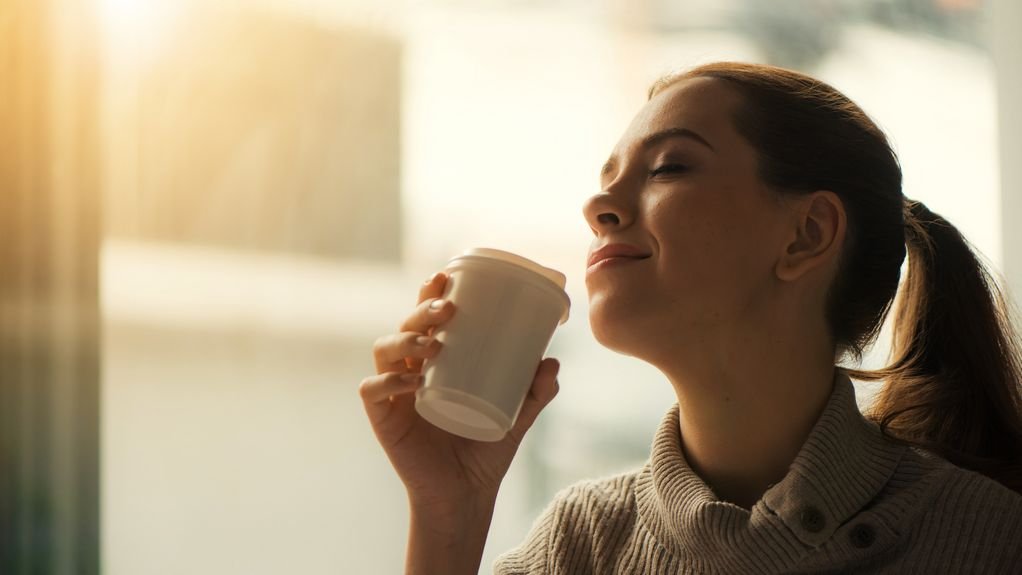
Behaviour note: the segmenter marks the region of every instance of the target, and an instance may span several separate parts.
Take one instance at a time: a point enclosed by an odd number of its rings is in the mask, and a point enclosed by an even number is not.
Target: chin
[[[596,340],[603,346],[616,352],[631,356],[638,356],[641,344],[637,335],[645,332],[640,325],[639,316],[635,311],[616,306],[606,305],[599,301],[592,301],[589,310],[589,322],[591,330]]]

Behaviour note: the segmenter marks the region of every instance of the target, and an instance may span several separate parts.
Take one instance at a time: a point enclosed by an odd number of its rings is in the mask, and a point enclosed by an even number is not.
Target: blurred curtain
[[[99,573],[99,321],[98,286],[99,204],[98,95],[99,43],[94,5],[83,0],[0,0],[0,285],[0,573],[7,575],[64,573],[77,575]]]

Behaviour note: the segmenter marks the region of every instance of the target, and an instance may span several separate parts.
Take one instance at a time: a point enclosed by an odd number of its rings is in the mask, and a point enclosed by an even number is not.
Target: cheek
[[[713,309],[716,314],[746,298],[747,292],[760,283],[759,278],[769,266],[765,255],[767,251],[759,219],[753,211],[717,202],[699,206],[691,206],[691,211],[679,211],[673,220],[663,219],[656,233],[660,239],[661,257],[661,276],[667,289],[685,301]]]
[[[667,278],[679,280],[685,279],[702,282],[728,269],[736,251],[733,223],[722,203],[689,198],[685,200],[666,201],[655,207],[653,232],[659,241],[662,275]]]

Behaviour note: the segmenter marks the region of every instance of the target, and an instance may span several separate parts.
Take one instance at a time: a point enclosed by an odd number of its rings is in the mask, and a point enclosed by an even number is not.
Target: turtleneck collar
[[[750,511],[718,499],[706,483],[689,467],[681,447],[678,405],[674,405],[666,415],[654,439],[651,458],[637,479],[636,494],[640,519],[668,551],[704,572],[726,572],[787,571],[795,567],[805,556],[831,539],[835,531],[860,511],[878,493],[892,475],[906,448],[884,440],[875,425],[864,418],[856,405],[853,385],[844,370],[837,368],[830,399],[783,479],[769,488]],[[879,533],[880,539],[893,534]]]

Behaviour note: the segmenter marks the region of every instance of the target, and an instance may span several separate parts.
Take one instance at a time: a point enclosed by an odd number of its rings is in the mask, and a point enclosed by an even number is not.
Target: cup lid
[[[506,251],[488,248],[472,248],[465,251],[462,255],[467,256],[487,257],[500,260],[526,268],[547,278],[563,290],[566,285],[566,276],[562,273],[553,269],[545,267],[529,259]]]

